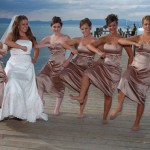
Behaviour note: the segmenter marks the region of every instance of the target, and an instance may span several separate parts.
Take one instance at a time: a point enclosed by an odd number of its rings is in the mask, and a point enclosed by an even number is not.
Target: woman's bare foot
[[[79,113],[77,117],[81,119],[84,118],[84,117],[83,113]]]
[[[54,116],[59,116],[60,114],[61,113],[57,110],[54,110],[53,115]]]
[[[102,125],[104,125],[108,124],[108,121],[106,120],[102,120]]]
[[[132,131],[139,131],[140,129],[139,125],[135,125],[132,127]]]
[[[114,120],[117,116],[121,114],[122,110],[123,109],[118,108],[120,109],[115,109],[111,111],[110,116],[110,120]]]
[[[77,100],[82,106],[83,102],[83,99],[79,96],[74,96],[70,94],[71,95],[69,95],[72,100]]]

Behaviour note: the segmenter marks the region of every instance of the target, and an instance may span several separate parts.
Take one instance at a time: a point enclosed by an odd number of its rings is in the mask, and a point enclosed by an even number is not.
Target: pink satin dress
[[[91,83],[101,90],[105,95],[112,97],[114,93],[114,92],[117,88],[121,75],[121,62],[122,48],[120,45],[116,45],[104,44],[104,51],[106,54],[106,58],[102,61],[98,62],[100,63],[98,64],[93,67],[86,70],[85,73],[90,79]]]
[[[144,44],[143,47],[143,49],[136,49],[136,55],[132,63],[128,68],[123,74],[119,83],[118,88],[119,89],[130,99],[138,103],[144,104],[145,103],[146,95],[148,89],[150,85],[150,44]]]
[[[40,97],[43,98],[43,93],[45,92],[51,94],[52,94],[57,97],[62,98],[63,98],[65,88],[64,85],[59,77],[60,72],[64,69],[63,64],[65,60],[65,49],[58,43],[53,43],[55,44],[51,44],[50,47],[51,56],[49,60],[45,66],[42,69],[37,77],[37,85]]]
[[[94,59],[94,55],[96,55],[85,47],[87,46],[82,45],[82,43],[80,43],[78,47],[78,54],[70,63],[67,68],[66,68],[62,71],[61,76],[62,77],[64,82],[65,82],[65,85],[72,89],[73,89],[78,92],[80,92],[80,86],[82,77],[85,70],[90,67]]]

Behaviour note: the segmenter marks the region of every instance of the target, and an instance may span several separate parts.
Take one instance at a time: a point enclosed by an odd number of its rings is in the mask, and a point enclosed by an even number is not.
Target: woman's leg
[[[37,76],[36,79],[36,83],[38,91],[38,93],[43,103],[44,105],[45,103],[45,102],[43,98],[44,93],[44,89],[43,82],[44,77],[40,76]]]
[[[81,87],[79,96],[74,96],[70,95],[71,99],[76,100],[77,100],[81,103],[79,104],[83,104],[85,97],[87,93],[88,89],[90,85],[90,81],[89,77],[85,74],[84,74],[81,81]]]
[[[79,118],[83,118],[83,114],[84,110],[87,100],[87,96],[88,98],[87,94],[84,99],[83,104],[80,104],[80,111],[78,116]]]
[[[57,96],[56,101],[55,108],[53,112],[53,115],[57,116],[57,114],[58,116],[60,112],[60,108],[63,98],[58,98]]]
[[[139,130],[139,126],[142,115],[144,111],[145,105],[143,104],[137,104],[137,108],[136,117],[134,124],[132,128],[133,131],[138,131]]]
[[[2,83],[4,82],[0,83],[0,108],[1,108],[3,100],[4,90],[4,83]]]
[[[112,120],[116,118],[118,114],[122,111],[123,104],[125,97],[124,93],[120,90],[119,89],[118,98],[118,104],[116,108],[115,109],[111,111],[110,116],[111,121]]]
[[[38,89],[38,93],[43,103],[44,105],[45,103],[45,102],[43,98],[44,91],[42,89]]]
[[[102,123],[105,124],[107,124],[107,117],[111,107],[112,101],[112,97],[104,95],[105,99],[104,104],[104,110],[103,119]]]

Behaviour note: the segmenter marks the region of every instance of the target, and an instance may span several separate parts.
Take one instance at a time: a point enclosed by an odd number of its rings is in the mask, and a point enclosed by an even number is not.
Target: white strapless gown
[[[8,81],[6,85],[5,86],[4,93],[4,97],[1,111],[0,112],[0,120],[2,120],[6,117],[11,116],[26,120],[30,122],[35,122],[36,120],[42,118],[40,119],[48,120],[48,116],[47,115],[43,113],[43,104],[38,93],[36,83],[34,67],[32,63],[30,53],[31,55],[32,46],[32,42],[28,40],[18,40],[15,42],[23,46],[26,46],[28,50],[25,53],[23,50],[19,49],[13,48],[10,50],[11,56],[7,62],[5,70],[8,77]]]

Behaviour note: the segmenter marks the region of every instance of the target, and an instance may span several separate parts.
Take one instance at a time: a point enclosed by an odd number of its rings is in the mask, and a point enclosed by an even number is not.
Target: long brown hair
[[[23,20],[27,20],[28,22],[28,18],[27,17],[23,15],[18,15],[20,16],[16,16],[15,20],[12,27],[12,33],[13,39],[12,39],[15,43],[20,37],[18,26],[19,26],[21,21]],[[26,36],[30,39],[28,40],[31,40],[33,44],[34,45],[36,41],[36,39],[32,32],[30,27],[28,27],[28,29],[26,33],[25,32]]]

